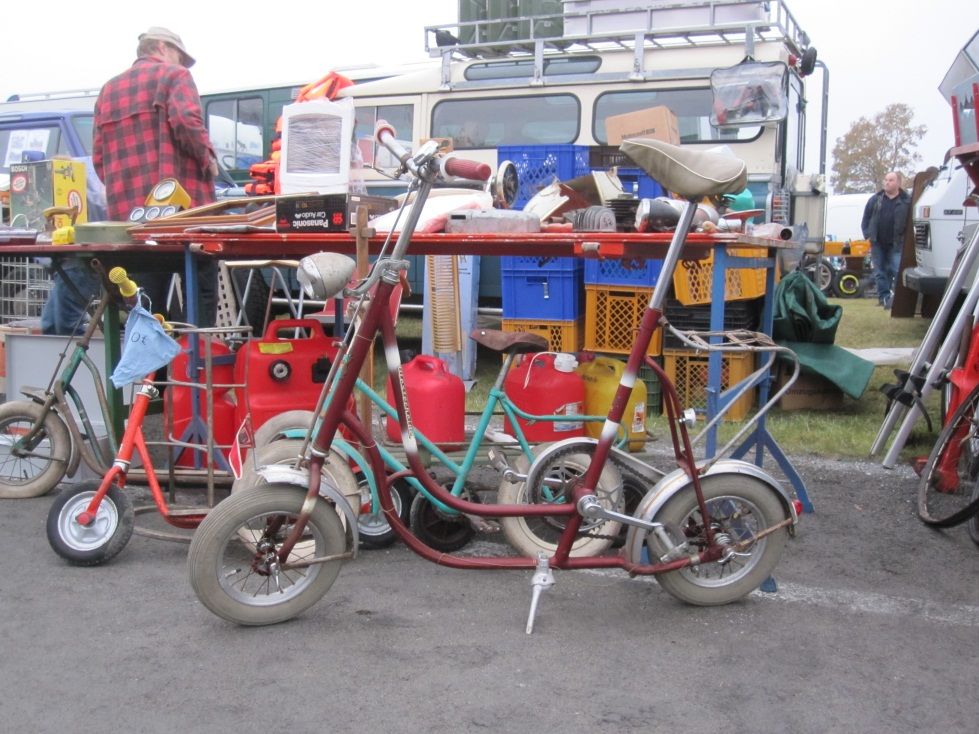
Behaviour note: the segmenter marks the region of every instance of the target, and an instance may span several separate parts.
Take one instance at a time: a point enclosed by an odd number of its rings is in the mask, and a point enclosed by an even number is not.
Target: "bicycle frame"
[[[621,568],[636,574],[656,574],[721,559],[727,550],[715,543],[710,523],[705,523],[706,549],[674,560],[649,564],[634,563],[623,556],[571,557],[570,552],[584,517],[578,510],[594,500],[594,489],[616,438],[640,365],[661,317],[665,289],[657,289],[643,314],[633,349],[629,356],[623,380],[618,386],[592,459],[580,483],[573,490],[570,502],[546,505],[484,505],[454,496],[429,477],[422,463],[405,395],[402,366],[389,302],[405,266],[403,262],[414,228],[435,178],[434,173],[426,176],[419,165],[419,175],[413,187],[416,196],[390,258],[376,261],[376,272],[364,287],[376,280],[378,285],[363,316],[328,381],[330,396],[312,444],[306,500],[278,554],[282,567],[290,567],[290,551],[299,540],[319,493],[322,466],[341,424],[360,444],[376,476],[385,477],[380,494],[381,506],[391,527],[414,552],[440,565],[466,569],[537,568],[539,559],[527,557],[464,558],[433,550],[416,538],[397,516],[391,496],[392,482],[410,475],[419,480],[432,497],[455,511],[482,517],[566,517],[566,523],[550,565],[556,569]],[[371,433],[346,407],[347,399],[355,389],[360,370],[370,356],[375,335],[381,333],[390,380],[399,388],[393,392],[409,470],[387,475],[383,458]],[[686,425],[679,420],[680,406],[676,390],[663,370],[656,366],[674,445],[675,456],[694,490],[702,517],[709,517]],[[666,256],[661,277],[668,280],[675,268],[696,207],[694,201],[688,201]],[[616,520],[660,534],[666,544],[671,545],[660,524],[615,513]],[[792,518],[765,530],[764,535],[792,523]]]

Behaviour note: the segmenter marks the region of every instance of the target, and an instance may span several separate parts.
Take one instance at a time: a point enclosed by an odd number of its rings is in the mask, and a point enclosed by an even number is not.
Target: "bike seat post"
[[[671,282],[682,252],[685,240],[691,229],[695,212],[697,208],[697,201],[688,199],[682,212],[665,257],[659,279],[659,283],[666,284]],[[649,306],[658,311],[662,312],[666,297],[670,289],[665,287],[654,288],[653,295]]]

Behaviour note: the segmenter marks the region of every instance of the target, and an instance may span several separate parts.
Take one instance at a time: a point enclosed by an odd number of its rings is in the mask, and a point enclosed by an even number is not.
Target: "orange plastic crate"
[[[502,319],[502,330],[506,332],[526,332],[540,335],[548,340],[551,351],[573,353],[581,350],[583,345],[584,328],[583,319],[574,320],[534,320]]]
[[[676,297],[684,306],[707,304],[711,303],[714,263],[714,254],[712,249],[707,258],[700,260],[679,261],[674,276],[674,288]],[[728,268],[726,273],[725,292],[725,300],[744,300],[756,298],[765,294],[766,282],[766,268]],[[767,257],[768,253],[766,248],[741,247],[728,249],[731,256],[749,257]]]
[[[654,288],[633,288],[616,286],[585,284],[585,349],[591,351],[624,354],[630,353],[635,342],[642,315],[651,298]],[[650,356],[658,356],[662,350],[662,329],[657,327],[646,353]]]
[[[663,364],[665,372],[676,387],[682,409],[692,408],[702,413],[706,411],[709,356],[706,352],[698,352],[694,350],[666,348],[663,353]],[[749,376],[754,370],[753,354],[749,352],[730,352],[722,354],[721,382],[721,391],[725,390]],[[751,389],[730,406],[725,415],[725,420],[741,420],[747,415],[755,401],[755,390]]]

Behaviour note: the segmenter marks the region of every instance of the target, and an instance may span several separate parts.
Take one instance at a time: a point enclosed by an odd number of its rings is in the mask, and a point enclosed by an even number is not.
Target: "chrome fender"
[[[356,513],[347,498],[331,481],[331,477],[323,475],[320,484],[319,495],[325,499],[332,502],[346,520],[347,530],[350,536],[352,557],[356,557],[359,546],[359,530]],[[295,469],[289,466],[273,464],[260,468],[257,473],[269,484],[286,484],[298,487],[306,491],[309,486],[309,471],[302,469]],[[359,501],[359,489],[356,495]]]
[[[721,459],[714,463],[703,476],[730,474],[748,475],[761,481],[770,487],[782,503],[787,517],[791,517],[793,527],[798,521],[798,515],[791,498],[781,484],[758,466],[744,461],[732,459]],[[671,498],[691,483],[683,469],[677,469],[665,476],[653,486],[640,502],[634,514],[637,518],[650,522]],[[642,550],[649,531],[631,525],[628,529],[624,549],[625,557],[634,563],[641,563]]]

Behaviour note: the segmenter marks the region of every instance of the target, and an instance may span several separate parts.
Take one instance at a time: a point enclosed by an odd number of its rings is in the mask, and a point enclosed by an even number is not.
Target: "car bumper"
[[[947,277],[931,274],[916,267],[903,270],[903,281],[905,286],[924,295],[939,295],[943,294],[948,281]]]

